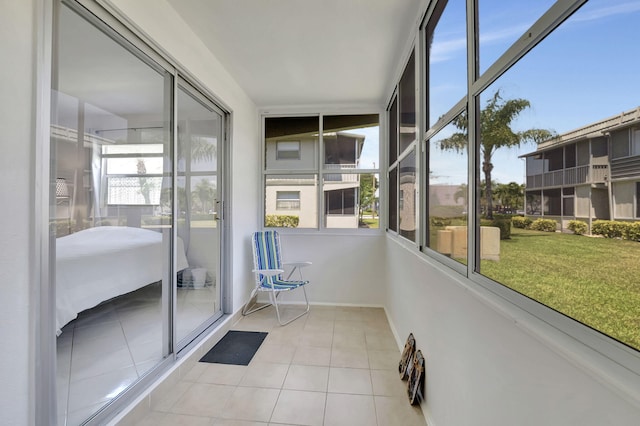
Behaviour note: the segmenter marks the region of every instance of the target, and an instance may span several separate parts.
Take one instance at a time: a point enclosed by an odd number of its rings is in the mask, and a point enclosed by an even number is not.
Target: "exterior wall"
[[[317,140],[313,139],[287,138],[275,138],[275,139],[268,141],[266,145],[266,165],[268,170],[288,170],[313,169],[317,168],[316,152]],[[300,141],[300,160],[276,160],[276,149],[277,141]]]
[[[590,362],[586,351],[574,345],[569,338],[544,327],[544,322],[532,318],[493,294],[466,280],[460,275],[424,257],[389,237],[386,244],[386,266],[387,270],[385,307],[400,346],[410,332],[414,334],[418,349],[422,350],[426,360],[426,396],[428,403],[422,406],[430,426],[465,425],[565,426],[636,425],[640,414],[640,401],[618,389],[597,362]]]
[[[301,184],[303,185],[270,185],[265,188],[265,214],[270,215],[291,215],[299,217],[299,221],[298,228],[317,228],[317,219],[318,189],[317,185]],[[276,208],[277,196],[278,191],[300,191],[300,210],[279,210]]]
[[[38,267],[33,261],[36,248],[34,241],[35,165],[35,104],[36,40],[37,28],[35,20],[40,1],[26,0],[18,2],[2,2],[0,17],[0,40],[3,56],[8,61],[0,69],[0,90],[2,101],[0,105],[0,146],[3,153],[0,157],[0,201],[5,208],[1,209],[0,246],[0,280],[5,284],[0,287],[0,336],[3,346],[0,361],[0,423],[8,425],[34,425],[34,380],[35,328],[38,288]]]
[[[358,218],[357,214],[355,215],[325,215],[326,219],[325,227],[335,229],[342,228],[346,228],[351,229],[358,228]]]

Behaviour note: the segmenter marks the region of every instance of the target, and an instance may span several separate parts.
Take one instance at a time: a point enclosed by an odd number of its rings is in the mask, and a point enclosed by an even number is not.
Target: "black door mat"
[[[215,363],[238,365],[248,365],[267,335],[267,332],[235,331],[231,330],[210,350],[198,361],[202,362]]]

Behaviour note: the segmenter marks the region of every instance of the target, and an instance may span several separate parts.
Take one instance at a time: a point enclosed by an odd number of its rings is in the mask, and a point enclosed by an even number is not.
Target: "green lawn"
[[[635,348],[640,350],[640,243],[628,241],[555,233],[548,233],[512,228],[511,240],[501,240],[500,262],[481,261],[481,273],[523,294],[528,296]]]
[[[365,224],[367,228],[378,228],[379,226],[379,218],[371,219],[373,218],[364,218],[360,220],[361,224]]]

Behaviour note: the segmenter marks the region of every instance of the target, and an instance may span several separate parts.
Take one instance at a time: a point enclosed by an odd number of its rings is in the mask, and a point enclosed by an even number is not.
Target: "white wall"
[[[624,397],[599,374],[597,365],[591,365],[592,375],[586,373],[584,367],[553,350],[543,342],[545,337],[525,330],[511,317],[491,307],[474,292],[465,287],[462,277],[457,280],[455,272],[446,273],[396,241],[389,239],[387,245],[387,273],[386,306],[390,321],[402,343],[411,331],[426,360],[426,403],[423,408],[430,426],[501,425],[536,426],[565,425],[637,425],[640,418],[640,401],[633,401],[631,396]]]
[[[0,150],[0,203],[3,207],[0,211],[0,286],[0,339],[3,348],[0,357],[0,423],[7,425],[27,425],[34,421],[30,414],[30,403],[33,393],[33,324],[30,317],[32,303],[30,299],[35,272],[30,263],[34,248],[32,240],[33,194],[35,167],[33,163],[35,135],[33,129],[34,112],[35,38],[35,10],[36,0],[4,1],[0,4],[0,42],[4,65],[0,69]]]
[[[109,0],[112,4],[122,12],[199,80],[232,111],[232,127],[231,132],[233,143],[231,154],[232,167],[230,179],[233,203],[232,210],[226,215],[234,229],[231,248],[233,261],[232,280],[234,284],[233,296],[233,310],[238,309],[243,304],[251,289],[253,277],[250,272],[252,268],[250,245],[244,243],[251,232],[259,226],[258,218],[260,194],[260,122],[256,107],[243,90],[221,64],[166,2],[162,0]]]
[[[306,289],[311,303],[382,306],[385,304],[384,295],[384,235],[339,235],[281,234],[282,252],[284,261],[311,261],[312,265],[304,269],[304,278],[312,281]],[[282,300],[299,301],[303,300],[299,292],[293,293]]]

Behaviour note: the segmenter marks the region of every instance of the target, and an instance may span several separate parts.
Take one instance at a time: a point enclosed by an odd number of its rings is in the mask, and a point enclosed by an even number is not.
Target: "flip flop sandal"
[[[413,357],[415,353],[416,349],[416,344],[415,339],[412,333],[410,333],[405,344],[398,367],[399,374],[401,379],[404,380],[408,378],[410,373],[413,366]]]
[[[408,395],[411,406],[419,404],[424,398],[425,363],[425,360],[420,349],[415,354],[413,362],[413,367],[408,382]]]

